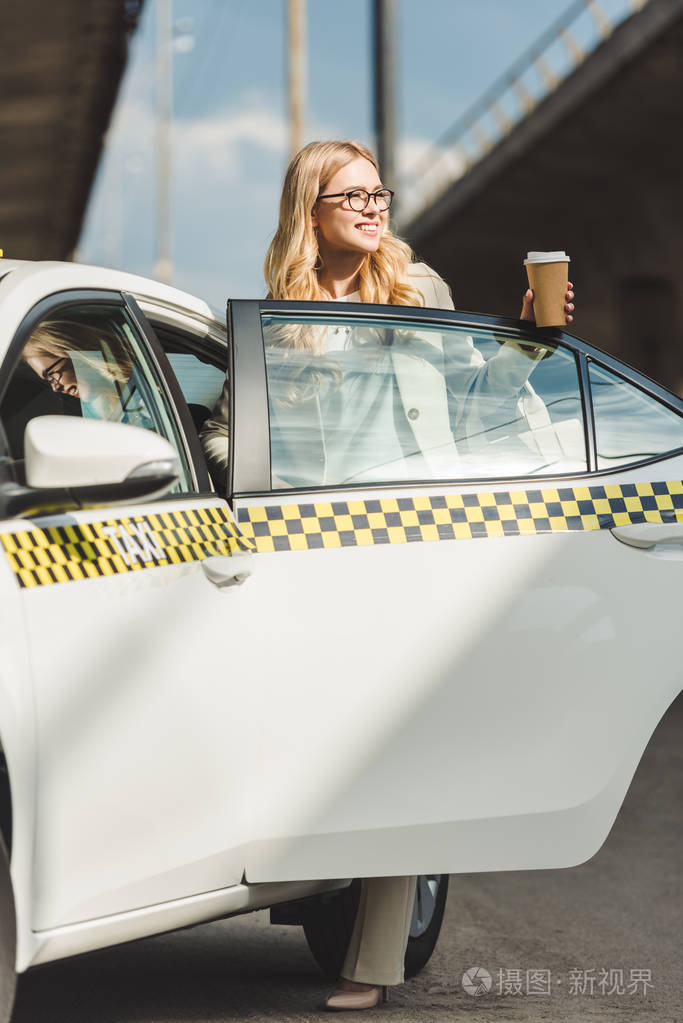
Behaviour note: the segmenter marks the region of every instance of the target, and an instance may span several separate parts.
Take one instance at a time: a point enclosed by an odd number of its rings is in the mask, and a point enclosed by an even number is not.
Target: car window
[[[216,404],[226,381],[227,352],[224,346],[206,334],[197,335],[151,318],[150,322],[172,368],[198,433]]]
[[[639,461],[658,456],[683,446],[683,417],[616,375],[592,362],[588,366],[594,414],[598,470]]]
[[[263,317],[270,423],[272,487],[317,487],[370,482],[559,475],[587,471],[585,436],[576,357],[562,348],[546,344],[520,344],[518,338],[496,330],[417,326],[401,320],[355,320],[342,316],[321,321],[267,313]]]
[[[200,406],[210,411],[215,404],[225,381],[225,370],[202,360],[197,354],[185,352],[173,352],[166,349],[166,353],[182,391],[186,402],[192,406]]]
[[[191,478],[183,446],[162,385],[133,323],[122,306],[97,303],[61,307],[36,325],[26,340],[18,363],[8,383],[0,408],[0,417],[6,433],[11,457],[20,466],[24,456],[24,430],[30,419],[40,415],[69,415],[120,422],[155,431],[170,441],[178,452],[183,472],[176,490],[192,490]]]

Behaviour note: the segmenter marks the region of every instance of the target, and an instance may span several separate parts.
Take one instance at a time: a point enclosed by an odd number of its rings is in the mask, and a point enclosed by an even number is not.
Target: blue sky
[[[285,81],[285,0],[173,0],[176,41],[173,54],[174,102],[172,161],[173,284],[222,307],[228,297],[257,297],[265,294],[261,266],[276,224],[280,185],[288,157]],[[568,0],[398,0],[398,32],[398,188],[424,152],[570,5]],[[77,255],[82,262],[114,266],[148,276],[154,276],[154,78],[155,0],[146,0],[90,201]],[[351,137],[373,145],[370,63],[371,43],[371,0],[308,0],[308,96],[307,139]],[[625,11],[628,0],[600,0],[605,11]],[[595,27],[588,18],[576,28],[587,39]],[[565,58],[559,47],[554,59],[558,67]]]

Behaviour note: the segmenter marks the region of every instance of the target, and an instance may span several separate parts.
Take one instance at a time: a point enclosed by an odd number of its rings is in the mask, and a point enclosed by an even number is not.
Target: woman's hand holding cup
[[[524,295],[520,319],[535,322],[540,326],[560,326],[573,321],[574,299],[573,283],[567,280],[566,271],[568,267],[569,259],[564,252],[529,252],[525,261],[530,286]]]

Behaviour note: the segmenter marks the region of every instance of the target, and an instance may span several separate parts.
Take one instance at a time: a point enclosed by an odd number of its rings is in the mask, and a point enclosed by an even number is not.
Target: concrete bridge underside
[[[565,249],[571,257],[570,276],[577,288],[575,332],[683,393],[683,314],[680,283],[683,276],[683,129],[683,0],[651,0],[647,7],[624,23],[573,74],[487,156],[402,231],[421,257],[432,265],[452,284],[456,307],[517,315],[526,279],[521,264],[526,250]]]
[[[136,23],[143,0],[25,0],[3,4],[0,31],[0,247],[8,258],[55,259],[69,258],[76,244],[103,141],[127,56],[127,39]]]

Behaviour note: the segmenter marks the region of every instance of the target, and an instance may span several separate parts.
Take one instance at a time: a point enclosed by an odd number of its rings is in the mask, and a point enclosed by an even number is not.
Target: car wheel
[[[360,880],[355,879],[349,887],[336,894],[309,905],[306,909],[303,920],[304,932],[313,957],[327,978],[333,980],[339,976],[354,925],[360,894]],[[419,875],[405,959],[405,978],[415,976],[426,965],[435,947],[441,928],[448,888],[448,875]]]
[[[419,973],[430,959],[440,934],[448,891],[449,876],[446,874],[418,875],[414,906],[404,964],[406,977],[412,977]]]
[[[337,978],[344,960],[352,931],[359,902],[360,890],[360,879],[355,879],[348,887],[339,892],[311,903],[306,906],[302,922],[305,936],[314,959],[326,977],[331,981]]]
[[[16,951],[16,928],[14,900],[7,853],[4,842],[0,836],[0,1023],[8,1023],[11,1017],[16,985],[15,959]]]

